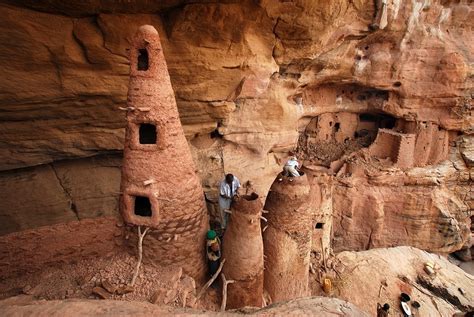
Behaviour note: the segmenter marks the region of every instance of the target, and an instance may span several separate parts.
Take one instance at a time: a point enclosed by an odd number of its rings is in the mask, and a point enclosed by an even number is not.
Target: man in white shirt
[[[301,176],[298,171],[297,169],[299,166],[296,156],[292,156],[287,162],[284,167],[283,169],[284,171],[284,176],[294,177],[298,177]]]
[[[219,195],[219,206],[221,221],[221,229],[225,230],[228,220],[229,215],[228,211],[230,210],[231,204],[234,196],[238,195],[238,190],[241,186],[238,178],[231,174],[226,174],[225,179],[220,182]]]

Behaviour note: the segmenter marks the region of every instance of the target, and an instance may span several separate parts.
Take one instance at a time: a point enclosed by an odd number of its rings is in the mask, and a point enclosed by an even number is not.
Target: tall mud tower
[[[226,262],[223,267],[223,272],[227,279],[236,281],[228,286],[228,291],[227,308],[231,309],[245,307],[245,306],[262,307],[263,291],[264,266],[263,253],[263,244],[260,221],[263,205],[255,192],[250,195],[239,196],[234,202],[232,206],[232,213],[224,236],[223,245],[223,253],[222,257]]]
[[[130,55],[131,70],[127,103],[127,122],[121,185],[122,198],[120,206],[124,221],[135,225],[152,227],[153,231],[146,236],[143,249],[145,261],[151,261],[161,265],[174,265],[183,267],[184,271],[200,281],[205,277],[206,266],[204,255],[205,234],[208,224],[203,192],[181,124],[171,83],[158,33],[153,26],[146,25],[139,28],[133,39]]]
[[[309,284],[309,269],[312,240],[312,216],[310,190],[310,186],[306,175],[292,179],[284,177],[282,181],[275,180],[267,197],[264,209],[267,210],[268,228],[263,232],[264,252],[266,257],[264,279],[264,285],[273,302],[277,302],[310,295]]]

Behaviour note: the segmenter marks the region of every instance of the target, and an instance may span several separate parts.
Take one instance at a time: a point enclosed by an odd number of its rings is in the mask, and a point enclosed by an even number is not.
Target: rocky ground
[[[199,315],[214,316],[240,316],[244,315],[265,316],[279,316],[287,314],[302,316],[340,316],[363,317],[370,316],[353,305],[344,301],[334,298],[329,299],[320,297],[299,299],[275,304],[262,309],[243,309],[235,311],[219,312],[214,312],[192,309],[183,309],[153,305],[149,303],[141,302],[124,302],[107,300],[97,301],[90,300],[40,301],[36,301],[24,296],[5,300],[0,302],[0,313],[6,316],[29,316],[33,315],[64,316],[78,315],[83,316],[148,316],[152,315],[167,316],[195,316]]]
[[[128,288],[136,263],[136,258],[125,253],[116,253],[100,258],[94,258],[44,267],[35,273],[5,277],[0,284],[0,313],[10,316],[22,316],[30,314],[46,314],[54,311],[58,316],[75,311],[88,315],[98,315],[119,310],[124,315],[135,313],[190,314],[211,313],[219,310],[221,299],[220,288],[210,287],[200,299],[196,298],[201,287],[195,285],[194,280],[184,274],[180,268],[164,268],[151,264],[143,264],[134,288]],[[286,312],[310,315],[324,312],[340,316],[374,315],[378,303],[390,303],[392,314],[400,314],[400,292],[407,293],[422,306],[414,312],[416,316],[448,316],[457,311],[474,311],[474,277],[442,257],[410,247],[398,247],[357,252],[343,252],[326,259],[326,270],[320,260],[313,257],[310,281],[313,296],[326,296],[319,298],[303,299],[272,305],[260,310],[245,309],[234,312],[269,316],[282,314]],[[320,286],[323,277],[331,278],[333,287],[329,293],[325,293]],[[425,263],[433,263],[434,274],[430,275],[425,270]],[[180,310],[187,307],[195,310]]]
[[[377,303],[383,304],[388,303],[391,307],[392,314],[401,316],[400,297],[401,292],[407,293],[411,298],[411,302],[417,301],[421,306],[418,310],[413,308],[415,316],[451,316],[454,312],[461,311],[465,312],[474,310],[474,276],[464,271],[443,257],[410,247],[395,247],[397,248],[380,249],[358,252],[341,252],[334,258],[327,261],[337,263],[335,270],[328,270],[322,274],[331,278],[334,286],[331,295],[348,301],[372,315],[376,314]],[[434,274],[430,275],[425,270],[425,263],[434,263]],[[322,294],[320,283],[312,283],[313,294]],[[313,274],[314,279],[319,279],[317,275]]]

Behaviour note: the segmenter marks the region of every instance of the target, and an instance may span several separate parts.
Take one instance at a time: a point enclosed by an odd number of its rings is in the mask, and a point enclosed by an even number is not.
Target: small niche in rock
[[[134,213],[139,216],[144,217],[150,217],[152,216],[151,203],[148,197],[140,196],[135,196]]]
[[[402,83],[401,85],[401,82],[398,81],[394,83],[393,86],[399,88],[397,87],[401,87]]]
[[[336,122],[334,126],[335,132],[338,132],[340,129],[340,124],[338,121],[337,124]]]
[[[139,49],[138,52],[137,69],[140,71],[144,71],[148,70],[149,66],[149,62],[148,51],[145,49]]]
[[[318,223],[320,222],[316,223],[315,228],[316,229],[323,229],[324,225],[324,223]]]
[[[139,132],[139,140],[140,144],[156,144],[157,139],[157,135],[156,126],[152,124],[146,123],[140,125]]]

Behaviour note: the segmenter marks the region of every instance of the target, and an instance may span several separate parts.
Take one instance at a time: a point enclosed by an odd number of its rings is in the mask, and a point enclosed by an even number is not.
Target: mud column
[[[161,265],[181,266],[186,273],[201,281],[205,278],[206,265],[204,251],[205,234],[207,227],[207,214],[200,180],[196,174],[191,154],[181,125],[176,103],[158,33],[154,27],[147,25],[139,28],[133,39],[130,54],[130,77],[127,104],[127,121],[122,172],[120,209],[125,222],[136,225],[150,227],[154,230],[145,237],[143,246],[144,262],[151,261]]]
[[[310,188],[307,176],[295,177],[292,182],[287,177],[280,181],[276,180],[273,184],[267,197],[264,209],[270,212],[266,216],[268,220],[268,228],[263,232],[265,260],[265,266],[264,285],[273,302],[283,301],[310,295],[309,284],[309,268],[312,239],[312,213],[310,199]]]
[[[263,252],[263,242],[261,230],[260,219],[263,205],[259,199],[257,194],[253,193],[249,195],[242,196],[236,199],[232,207],[232,213],[224,236],[223,245],[223,254],[222,258],[226,260],[223,269],[226,279],[232,279],[236,282],[228,285],[228,291],[227,308],[232,309],[246,306],[261,307],[262,305],[264,269]]]

